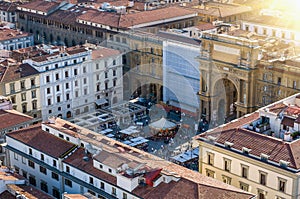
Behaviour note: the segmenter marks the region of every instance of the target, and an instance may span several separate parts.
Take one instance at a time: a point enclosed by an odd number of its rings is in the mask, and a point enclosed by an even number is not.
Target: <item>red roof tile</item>
[[[208,136],[212,136],[216,138],[215,142],[222,144],[226,141],[234,144],[231,148],[241,151],[244,146],[252,151],[249,153],[258,157],[263,153],[269,156],[268,160],[279,163],[280,159],[289,162],[289,167],[293,168],[300,169],[299,164],[300,166],[300,153],[294,154],[291,152],[293,151],[292,146],[296,146],[300,145],[300,140],[295,140],[297,141],[292,142],[293,144],[282,141],[282,140],[265,135],[261,134],[248,130],[240,128],[233,128],[229,129],[219,132],[208,132],[200,135],[199,138],[208,138]]]
[[[73,144],[55,136],[49,133],[45,132],[41,129],[41,124],[37,124],[37,125],[32,126],[16,131],[8,133],[7,132],[7,136],[17,140],[31,147],[44,152],[45,153],[55,158],[59,158],[64,155],[68,151],[77,146]]]
[[[4,129],[11,128],[20,124],[25,123],[31,123],[32,119],[32,117],[25,115],[14,110],[0,110],[0,129]]]
[[[0,82],[10,82],[18,80],[22,79],[21,78],[33,75],[37,75],[39,72],[34,68],[28,64],[21,64],[17,63],[13,65],[10,65],[6,68],[6,72],[4,73]]]
[[[0,194],[0,199],[16,199],[16,197],[8,191],[6,190]]]
[[[53,1],[48,1],[38,0],[34,0],[36,1],[31,1],[22,5],[18,6],[19,7],[28,9],[35,10],[48,13],[50,11],[56,8],[60,5],[60,3]]]
[[[281,124],[286,125],[284,126],[294,127],[294,125],[295,119],[288,117],[284,117],[281,122]]]
[[[86,172],[103,180],[113,184],[116,185],[117,183],[117,178],[107,173],[95,168],[93,165],[93,159],[90,153],[89,156],[88,154],[89,160],[87,161],[83,160],[83,157],[87,155],[85,155],[85,150],[82,148],[80,148],[77,150],[63,161],[64,162],[76,168]]]
[[[112,56],[119,55],[121,54],[121,52],[117,50],[106,48],[100,48],[102,49],[93,50],[92,53],[92,59],[104,58]]]
[[[13,39],[27,37],[32,35],[33,34],[29,33],[13,29],[9,29],[5,28],[4,29],[0,29],[0,41],[12,40]]]
[[[27,198],[32,199],[53,199],[55,198],[39,190],[32,186],[22,185],[8,184],[7,186],[9,189],[22,194],[23,195]]]

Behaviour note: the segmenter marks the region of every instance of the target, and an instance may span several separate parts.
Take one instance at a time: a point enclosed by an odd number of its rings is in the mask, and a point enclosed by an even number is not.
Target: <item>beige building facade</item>
[[[0,90],[2,95],[10,98],[14,109],[20,112],[31,116],[37,121],[41,119],[41,112],[42,106],[41,108],[39,73],[34,68],[27,64],[12,63],[7,66],[5,71],[2,75]]]

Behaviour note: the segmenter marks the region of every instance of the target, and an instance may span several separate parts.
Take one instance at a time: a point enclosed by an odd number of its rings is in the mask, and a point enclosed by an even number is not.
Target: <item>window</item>
[[[32,150],[33,149],[29,148],[29,155],[32,155]]]
[[[17,160],[18,160],[18,154],[16,153],[14,153],[14,159]]]
[[[53,172],[52,173],[52,178],[58,181],[59,179],[59,178],[58,174],[57,174]]]
[[[50,76],[46,76],[46,83],[49,83],[50,81]]]
[[[109,173],[112,173],[112,169],[108,168],[110,169],[108,169]]]
[[[69,75],[68,71],[65,71],[65,78],[68,78],[69,76]]]
[[[69,89],[69,83],[66,83],[66,89]]]
[[[66,95],[66,100],[69,100],[70,98],[70,94],[68,92]]]
[[[56,167],[57,165],[57,164],[56,160],[53,160],[53,167]]]
[[[33,79],[35,78],[31,79],[31,87],[34,87],[35,85],[35,79]]]
[[[109,89],[108,88],[108,82],[105,82],[105,90]]]
[[[296,89],[297,87],[297,81],[293,81],[293,88]]]
[[[116,60],[113,60],[113,65],[116,65]]]
[[[58,64],[55,64],[55,68],[57,69],[58,68]]]
[[[60,193],[58,188],[54,187],[53,187],[52,191],[52,195],[56,198],[60,198]]]
[[[50,94],[51,92],[50,88],[47,88],[47,94]]]
[[[48,193],[48,187],[46,182],[42,181],[41,180],[40,186],[42,191],[43,191],[47,193]]]
[[[109,73],[105,72],[105,78],[108,78],[108,74]]]
[[[41,166],[40,167],[40,172],[46,175],[47,175],[47,169]]]
[[[78,74],[77,69],[74,69],[74,75],[76,76]]]
[[[93,184],[93,178],[91,177],[89,177],[89,183],[92,184]]]
[[[286,184],[286,180],[281,178],[278,178],[278,182],[279,188],[278,187],[279,191],[283,192],[287,191],[285,190]]]
[[[116,188],[114,187],[112,187],[112,195],[116,195]]]
[[[21,96],[22,101],[26,101],[26,93],[22,93]]]
[[[87,89],[88,88],[84,88],[84,95],[87,95],[88,94]]]
[[[14,93],[15,91],[15,85],[16,84],[12,83],[10,85],[10,93]]]
[[[65,185],[68,185],[66,186],[72,187],[72,181],[68,179],[65,179]]]
[[[206,176],[214,178],[214,176],[215,172],[209,169],[206,169]]]
[[[99,166],[100,169],[103,169],[103,165],[101,163]]]
[[[116,70],[113,70],[113,76],[116,76]]]
[[[83,73],[86,73],[86,67],[83,67]]]
[[[14,166],[14,169],[17,174],[20,174],[20,168],[16,166]]]
[[[52,105],[51,104],[51,99],[50,98],[46,101],[48,102],[48,106]]]
[[[265,185],[266,185],[266,180],[267,174],[263,172],[260,172],[260,184]]]
[[[77,60],[73,60],[73,64],[76,64],[77,62]]]
[[[35,110],[37,109],[37,101],[35,100],[33,101],[32,102],[32,109]]]
[[[40,154],[40,158],[43,162],[44,160],[44,154]]]
[[[56,87],[56,91],[60,91],[60,86],[58,84]]]
[[[277,84],[280,85],[281,85],[281,77],[278,77],[278,79]]]
[[[248,168],[250,167],[243,165],[241,167],[242,171],[242,174],[241,174],[243,178],[247,178],[248,176]]]
[[[240,188],[245,191],[248,191],[249,189],[249,185],[245,183],[241,182],[240,183]]]
[[[214,163],[214,154],[210,153],[207,153],[207,156],[208,160],[207,160],[209,165],[213,165]]]
[[[29,183],[34,186],[36,186],[36,181],[35,177],[30,175],[29,178]]]
[[[56,73],[55,76],[56,76],[56,80],[59,80],[59,73]]]
[[[116,84],[116,79],[114,79],[113,81],[113,85],[115,88]]]
[[[66,166],[66,172],[69,173],[70,173],[70,167],[68,166]]]
[[[57,96],[57,103],[60,103],[61,99],[60,101],[60,96]]]
[[[100,69],[99,68],[99,64],[97,62],[96,66],[96,70]]]
[[[105,188],[105,186],[103,182],[100,182],[100,188],[104,190]]]
[[[96,80],[99,81],[100,79],[100,75],[98,73],[96,76]]]
[[[34,90],[32,91],[31,92],[32,99],[36,98],[36,90]]]
[[[87,79],[85,77],[83,80],[84,85],[85,84],[87,83]]]
[[[26,158],[22,156],[22,163],[25,164],[26,164]]]
[[[227,159],[224,158],[224,170],[230,172],[231,166],[231,160]]]
[[[23,80],[24,81],[20,81],[20,86],[23,91],[25,88],[25,81]]]
[[[125,193],[123,193],[123,199],[127,199],[127,194]]]
[[[75,87],[79,86],[78,85],[78,81],[76,79],[75,83]]]
[[[27,172],[23,170],[22,171],[22,176],[27,179]]]
[[[222,181],[225,183],[230,185],[231,183],[231,178],[227,176],[222,175]]]

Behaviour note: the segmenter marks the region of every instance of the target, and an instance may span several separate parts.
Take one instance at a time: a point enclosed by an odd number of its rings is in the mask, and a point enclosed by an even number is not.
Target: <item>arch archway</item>
[[[72,116],[72,115],[71,111],[68,111],[66,115],[67,118],[71,118]]]
[[[236,111],[235,102],[237,102],[238,96],[238,90],[232,81],[228,79],[224,78],[217,80],[214,86],[214,102],[215,118],[213,118],[217,124],[223,124],[224,122],[228,122],[236,118]]]

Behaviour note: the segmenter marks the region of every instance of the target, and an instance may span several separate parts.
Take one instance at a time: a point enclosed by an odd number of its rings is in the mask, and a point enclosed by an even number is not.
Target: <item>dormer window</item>
[[[243,146],[242,151],[243,153],[248,155],[250,153],[251,149],[244,147]]]
[[[289,162],[282,160],[279,161],[280,167],[286,168],[287,166],[288,168]]]
[[[225,147],[230,149],[233,145],[233,143],[227,141],[226,140],[224,144],[225,146]]]
[[[268,161],[269,155],[263,154],[263,152],[260,156],[262,161]]]

